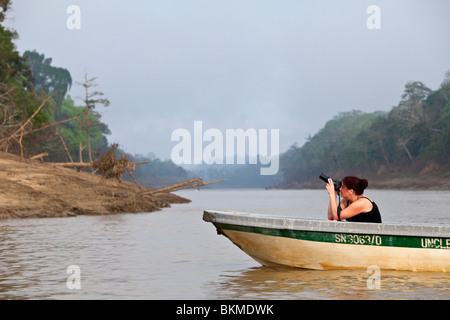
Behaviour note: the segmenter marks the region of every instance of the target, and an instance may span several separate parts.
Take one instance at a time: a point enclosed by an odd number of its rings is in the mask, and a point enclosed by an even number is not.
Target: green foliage
[[[316,135],[308,140],[302,148],[294,146],[287,152],[281,156],[281,168],[284,174],[285,180],[303,182],[318,176],[317,172],[331,172],[338,168],[346,168],[350,166],[355,166],[359,167],[364,166],[369,159],[367,156],[368,148],[359,140],[362,134],[366,135],[364,130],[374,122],[380,116],[378,113],[368,114],[353,110],[353,111],[341,113],[328,122]]]
[[[0,9],[1,7],[0,14],[0,22],[4,21],[5,17],[5,14],[8,9],[9,9],[10,5],[10,0],[0,0]]]
[[[0,25],[0,82],[4,83],[15,84],[26,89],[30,88],[32,84],[32,76],[31,71],[25,63],[26,59],[19,54],[15,49],[14,41],[17,37],[17,33],[6,29]]]
[[[61,110],[61,117],[64,119],[69,119],[80,116],[80,118],[61,124],[58,128],[58,135],[62,136],[71,155],[72,159],[77,159],[79,162],[79,157],[80,141],[83,146],[87,146],[87,138],[85,128],[85,122],[82,117],[85,111],[85,107],[81,106],[76,106],[74,101],[69,94],[62,103]],[[91,109],[89,116],[91,126],[90,135],[92,148],[98,152],[98,153],[104,151],[109,147],[105,135],[111,134],[106,124],[105,124],[100,121],[101,115]],[[67,161],[67,156],[60,151],[60,157],[64,158],[64,161]],[[88,161],[86,151],[83,154],[83,161]]]
[[[281,156],[280,165],[286,186],[313,180],[322,172],[337,175],[346,173],[374,175],[378,172],[409,172],[416,173],[431,165],[443,171],[449,170],[450,150],[450,72],[447,72],[446,77],[438,91],[432,91],[420,82],[407,82],[401,101],[388,113],[377,112],[369,114],[358,111],[353,111],[341,113],[328,122],[317,134],[312,137],[300,148],[296,145],[292,146],[288,151]]]
[[[46,95],[52,94],[56,105],[56,120],[60,120],[60,111],[62,102],[67,92],[70,88],[72,84],[72,79],[69,71],[63,68],[55,67],[51,65],[52,59],[50,58],[45,58],[44,54],[40,54],[33,50],[32,52],[28,51],[25,51],[24,56],[26,59],[26,63],[30,68],[32,72],[34,80],[33,85],[33,89],[38,93],[42,92]]]
[[[79,160],[80,141],[84,147],[87,143],[87,132],[89,132],[90,143],[93,150],[106,150],[108,144],[105,135],[110,133],[107,125],[100,121],[100,115],[93,108],[84,114],[85,108],[76,106],[70,96],[65,97],[72,84],[71,74],[65,69],[52,66],[52,59],[33,51],[26,51],[22,57],[15,48],[14,41],[17,37],[17,33],[0,26],[0,138],[8,138],[22,126],[35,112],[45,97],[52,97],[26,127],[26,134],[21,142],[26,156],[48,151],[50,161],[67,161],[67,155],[60,137],[62,136],[73,159]],[[15,138],[2,146],[4,150],[15,153],[19,153],[20,144]],[[0,14],[0,22],[4,20],[4,15],[10,4],[10,0],[0,0],[0,6],[2,10]],[[73,118],[82,114],[84,116],[70,122],[56,126],[48,126],[63,119]],[[89,118],[90,130],[86,129],[86,117]],[[34,132],[34,130],[44,127],[41,131]]]
[[[42,99],[38,97],[32,89],[33,79],[31,71],[24,61],[27,60],[17,52],[13,41],[17,38],[17,33],[6,29],[0,24],[0,125],[0,138],[8,138],[20,128],[35,112],[42,102]],[[44,133],[40,132],[25,136],[21,142],[27,150],[26,154],[34,154],[40,150],[37,142],[44,142],[51,138],[51,132]],[[51,104],[50,102],[46,107],[40,110],[31,123],[26,129],[30,131],[42,127],[52,120],[51,116],[47,111]],[[2,147],[10,152],[19,152],[19,142],[13,139],[9,141]],[[3,9],[2,15],[8,6],[9,1],[1,1],[0,5]]]

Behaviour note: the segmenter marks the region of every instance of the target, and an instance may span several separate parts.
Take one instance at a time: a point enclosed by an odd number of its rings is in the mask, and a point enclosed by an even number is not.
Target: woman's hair
[[[346,176],[342,181],[342,182],[346,187],[348,189],[352,189],[354,190],[356,195],[362,195],[365,189],[367,188],[368,184],[368,180],[366,179],[361,179],[355,176]]]

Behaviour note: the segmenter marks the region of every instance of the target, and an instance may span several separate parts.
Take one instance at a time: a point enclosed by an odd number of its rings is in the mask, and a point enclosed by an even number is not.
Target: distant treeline
[[[323,172],[340,179],[345,175],[362,175],[371,178],[393,174],[397,175],[438,174],[449,177],[450,173],[450,70],[438,90],[433,91],[420,82],[408,82],[398,104],[388,112],[365,113],[357,110],[339,113],[301,147],[295,144],[287,151],[280,155],[280,172],[273,176],[261,176],[259,165],[199,165],[186,170],[175,165],[169,160],[150,159],[150,163],[138,166],[135,175],[141,183],[155,187],[166,185],[194,177],[199,177],[206,181],[225,179],[227,181],[210,186],[212,188],[258,188],[311,186],[311,182],[318,181],[318,176]],[[133,156],[136,161],[149,160],[145,157]]]
[[[150,161],[147,163],[138,165],[133,173],[133,175],[139,184],[154,188],[159,188],[175,184],[188,179],[191,177],[187,171],[176,165],[170,160],[161,160],[152,156],[134,155],[127,155],[128,158],[138,162],[143,161]],[[131,177],[126,175],[123,177],[127,180],[131,180]]]
[[[133,161],[149,161],[149,163],[138,165],[133,173],[133,175],[140,184],[154,188],[158,188],[178,183],[185,180],[198,177],[204,180],[205,182],[226,179],[226,181],[208,186],[208,188],[269,188],[280,184],[282,181],[281,175],[267,176],[260,175],[260,167],[256,165],[201,165],[186,169],[176,165],[170,160],[161,160],[151,156],[133,155],[127,155],[127,159],[133,159]],[[131,181],[131,177],[125,175],[125,179]]]
[[[226,179],[226,181],[209,186],[212,188],[269,188],[277,185],[281,183],[282,179],[280,175],[261,175],[260,169],[262,165],[247,165],[240,164],[228,165],[225,164],[221,165],[206,165],[200,166],[188,172],[192,175],[200,177],[206,181],[213,181],[221,179]]]
[[[402,95],[400,103],[389,112],[364,113],[360,111],[352,111],[340,113],[331,120],[316,134],[312,137],[301,147],[294,145],[280,157],[280,166],[283,177],[283,186],[294,187],[317,179],[318,175],[322,172],[339,177],[349,174],[373,176],[388,174],[403,174],[436,173],[449,174],[450,166],[450,70],[446,75],[439,89],[434,91],[428,88],[421,82],[408,82]]]

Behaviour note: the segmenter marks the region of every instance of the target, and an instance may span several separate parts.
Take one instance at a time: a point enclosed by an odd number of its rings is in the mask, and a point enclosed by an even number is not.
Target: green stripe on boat
[[[434,237],[404,236],[394,235],[372,234],[340,233],[313,231],[268,228],[252,226],[236,225],[219,223],[215,223],[217,227],[221,229],[261,234],[271,236],[311,241],[345,244],[379,246],[416,248],[439,249],[450,249],[450,238]]]
[[[252,258],[263,265],[270,266],[278,265],[319,270],[342,269],[362,269],[375,265],[381,269],[446,272],[450,271],[450,226],[442,225],[418,225],[375,223],[335,222],[323,220],[317,220],[236,212],[229,212],[206,210],[203,216],[204,220],[213,224],[219,233],[224,235]]]

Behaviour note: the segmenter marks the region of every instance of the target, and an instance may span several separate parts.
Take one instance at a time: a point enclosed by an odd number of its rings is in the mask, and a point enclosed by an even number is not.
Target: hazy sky
[[[450,0],[402,0],[388,1],[370,0],[316,1],[310,0],[79,0],[12,0],[12,7],[4,23],[18,32],[17,48],[21,52],[34,49],[53,59],[52,65],[69,69],[74,81],[82,81],[85,72],[98,78],[99,89],[111,102],[110,107],[98,108],[112,132],[109,142],[118,142],[127,152],[145,154],[151,152],[163,159],[167,159],[176,142],[171,142],[171,133],[179,127],[193,131],[194,120],[203,120],[203,129],[280,129],[280,151],[284,152],[294,143],[303,144],[308,135],[313,135],[329,120],[340,112],[356,109],[365,111],[388,110],[398,103],[407,81],[421,81],[434,90],[439,87],[446,71],[450,70]],[[370,30],[365,23],[371,15],[366,12],[370,4],[380,7],[381,29]],[[70,15],[66,11],[71,4],[80,7],[80,29],[68,29],[66,22]],[[70,92],[73,97],[81,96],[81,88],[75,83]]]

